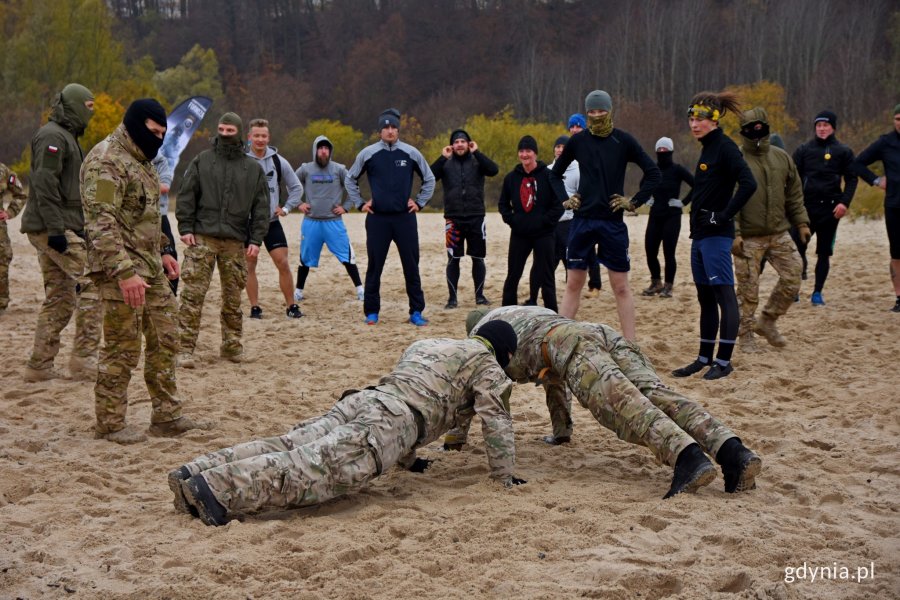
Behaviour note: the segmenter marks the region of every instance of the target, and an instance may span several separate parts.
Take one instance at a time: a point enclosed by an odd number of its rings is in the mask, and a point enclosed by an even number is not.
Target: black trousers
[[[552,232],[538,237],[527,237],[511,234],[509,244],[507,275],[503,288],[502,305],[517,305],[517,290],[528,256],[533,253],[533,267],[531,271],[534,281],[541,290],[544,307],[554,311],[558,310],[556,297],[554,271],[556,260],[554,235]]]
[[[652,280],[661,280],[661,271],[658,256],[659,248],[662,243],[665,262],[665,282],[673,285],[677,265],[675,253],[681,227],[681,213],[655,216],[649,218],[645,235],[645,249],[648,267]]]
[[[396,245],[400,258],[405,281],[407,295],[409,299],[409,313],[424,311],[425,301],[419,271],[419,245],[416,215],[412,213],[387,214],[367,214],[366,222],[368,264],[365,277],[364,312],[367,315],[380,312],[380,280],[391,242]]]

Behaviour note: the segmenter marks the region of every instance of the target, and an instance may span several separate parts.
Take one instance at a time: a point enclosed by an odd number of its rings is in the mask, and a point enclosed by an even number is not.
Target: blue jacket
[[[400,141],[390,144],[380,140],[363,149],[357,156],[345,179],[345,187],[352,202],[359,209],[365,202],[361,195],[358,180],[366,172],[372,196],[372,210],[377,214],[397,214],[409,212],[408,201],[412,196],[413,175],[417,173],[423,182],[415,201],[422,209],[434,193],[435,179],[428,164],[420,152],[410,145]]]

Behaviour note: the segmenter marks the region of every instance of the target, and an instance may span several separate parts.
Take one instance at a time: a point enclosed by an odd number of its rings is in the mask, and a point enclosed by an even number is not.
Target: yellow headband
[[[714,121],[718,121],[721,115],[719,110],[711,108],[705,105],[695,104],[688,108],[688,116],[692,117],[709,119]]]

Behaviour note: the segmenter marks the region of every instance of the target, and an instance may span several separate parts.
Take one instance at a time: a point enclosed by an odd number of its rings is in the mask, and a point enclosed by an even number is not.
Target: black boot
[[[199,475],[190,478],[182,483],[182,489],[188,502],[199,512],[198,516],[204,524],[214,526],[221,526],[226,524],[229,520],[226,515],[226,510],[217,500],[203,477]]]
[[[192,477],[186,466],[182,466],[177,469],[170,472],[167,477],[169,486],[174,495],[173,505],[177,511],[191,514],[194,517],[199,518],[199,512],[187,501],[182,488],[182,482]]]
[[[716,454],[716,461],[721,467],[725,482],[725,492],[732,493],[756,489],[755,476],[761,471],[761,459],[750,450],[744,446],[739,438],[734,437],[727,440]]]
[[[662,499],[667,499],[679,493],[691,493],[708,484],[715,478],[715,468],[703,452],[698,444],[694,443],[683,449],[677,458],[672,481],[670,489]]]

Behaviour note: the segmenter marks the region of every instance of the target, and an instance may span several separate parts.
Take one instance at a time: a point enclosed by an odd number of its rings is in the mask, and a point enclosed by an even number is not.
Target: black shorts
[[[888,235],[890,250],[890,256],[892,260],[900,260],[900,207],[885,207],[885,222]]]
[[[453,257],[459,258],[466,254],[472,257],[481,258],[486,258],[486,224],[484,215],[475,217],[463,217],[445,218],[445,243],[448,254]]]
[[[270,253],[274,250],[280,248],[286,248],[288,245],[285,233],[279,220],[270,221],[269,229],[264,240],[265,249]]]
[[[809,225],[812,234],[816,236],[816,255],[832,256],[836,235],[837,228],[840,221],[834,217],[830,211],[826,212],[818,212],[808,211],[810,221]]]

